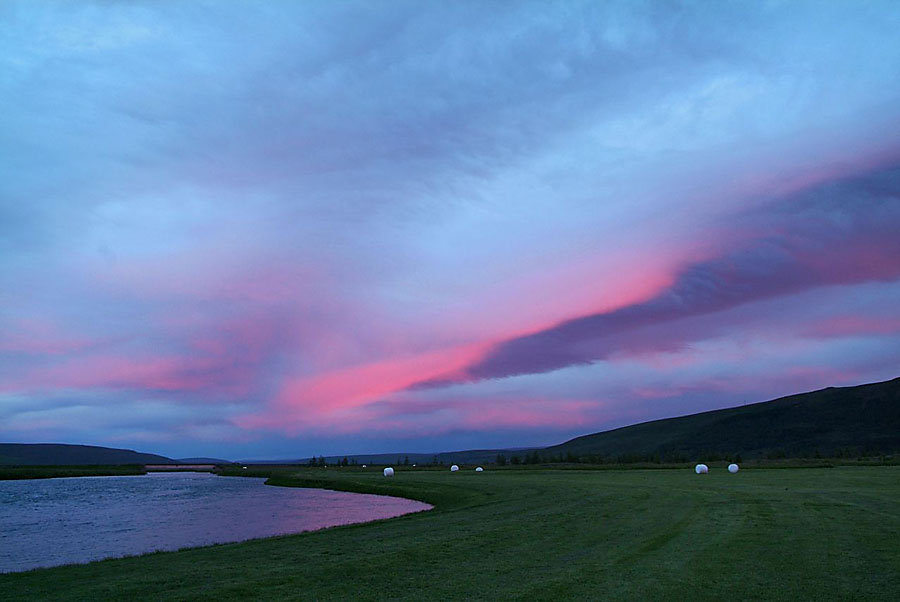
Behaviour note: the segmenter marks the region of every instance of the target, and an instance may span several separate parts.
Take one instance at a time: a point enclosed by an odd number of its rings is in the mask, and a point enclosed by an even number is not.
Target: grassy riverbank
[[[109,476],[143,475],[147,473],[143,465],[123,465],[105,466],[91,465],[89,466],[0,466],[0,480],[57,478],[62,477]]]
[[[399,471],[393,479],[384,479],[377,470],[271,469],[240,471],[244,474],[271,474],[273,483],[405,496],[435,504],[435,510],[396,519],[305,534],[0,576],[0,599],[125,599],[494,600],[707,600],[900,599],[900,467],[839,467],[799,470],[746,470],[732,476],[720,468],[703,477],[686,470],[499,470],[484,472]]]

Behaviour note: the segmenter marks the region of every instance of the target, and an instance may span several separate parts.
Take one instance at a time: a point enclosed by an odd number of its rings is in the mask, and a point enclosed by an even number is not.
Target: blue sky
[[[607,428],[812,389],[895,378],[900,364],[900,97],[900,9],[892,2],[322,3],[269,2],[11,2],[0,4],[0,433],[3,440],[102,444],[180,455],[255,457],[540,445]]]

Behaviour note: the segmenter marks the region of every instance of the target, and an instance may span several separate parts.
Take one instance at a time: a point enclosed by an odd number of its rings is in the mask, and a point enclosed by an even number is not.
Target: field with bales
[[[234,474],[268,476],[274,485],[326,488],[410,497],[433,504],[434,510],[394,519],[276,538],[156,554],[0,576],[0,599],[117,600],[152,599],[193,600],[428,600],[887,600],[900,598],[900,466],[872,466],[795,469],[747,469],[731,475],[722,464],[710,463],[710,474],[698,475],[692,470],[575,470],[529,469],[476,471],[465,465],[460,472],[402,469],[387,479],[380,469],[248,469]]]

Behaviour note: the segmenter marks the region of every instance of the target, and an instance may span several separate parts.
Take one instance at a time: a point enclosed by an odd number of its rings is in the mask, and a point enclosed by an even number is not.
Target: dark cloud
[[[900,275],[900,169],[893,168],[859,177],[829,183],[786,197],[753,212],[738,217],[741,228],[759,232],[760,236],[719,257],[685,268],[671,287],[647,301],[607,313],[595,314],[567,321],[551,328],[500,343],[482,360],[466,369],[463,376],[420,383],[412,388],[429,388],[453,383],[546,372],[574,365],[588,364],[634,346],[646,347],[646,330],[632,341],[627,333],[656,326],[671,328],[672,321],[722,311],[744,304],[829,285],[846,285],[875,280],[891,281]],[[670,336],[662,336],[661,345],[674,345]]]

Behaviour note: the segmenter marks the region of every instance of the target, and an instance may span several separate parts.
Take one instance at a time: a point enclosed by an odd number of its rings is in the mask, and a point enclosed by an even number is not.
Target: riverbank
[[[88,466],[0,466],[0,480],[37,479],[71,477],[100,476],[117,476],[144,475],[147,471],[143,465],[121,465],[103,466],[92,465]]]
[[[700,477],[689,471],[632,470],[608,471],[514,470],[459,473],[401,470],[390,480],[377,472],[251,468],[240,475],[269,477],[273,485],[316,487],[406,497],[435,505],[432,511],[389,520],[290,536],[0,576],[0,599],[152,599],[485,600],[556,600],[579,599],[631,600],[814,599],[871,600],[900,599],[896,568],[900,563],[900,469],[893,467],[749,470],[733,475],[719,469]]]

